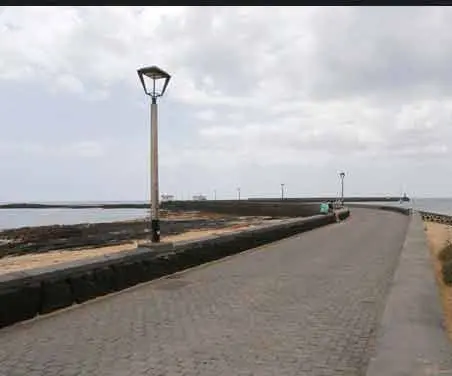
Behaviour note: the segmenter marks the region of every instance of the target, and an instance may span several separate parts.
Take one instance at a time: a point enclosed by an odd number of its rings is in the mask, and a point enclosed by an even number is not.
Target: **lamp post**
[[[241,198],[241,190],[239,186],[237,189],[238,196],[238,200],[242,199]]]
[[[283,183],[281,183],[281,200],[284,200],[284,188],[285,184]]]
[[[151,97],[151,134],[150,147],[151,151],[150,155],[151,167],[151,240],[154,244],[160,242],[159,199],[158,165],[158,135],[157,98],[163,96],[171,77],[168,73],[155,66],[140,68],[137,72],[144,90],[145,94]],[[150,83],[151,87],[147,87]]]
[[[214,192],[214,200],[218,199],[217,198],[216,194],[216,190],[214,190],[213,194]]]
[[[341,202],[343,205],[344,201],[344,182],[345,174],[344,172],[340,172],[339,177],[340,175],[341,183]]]

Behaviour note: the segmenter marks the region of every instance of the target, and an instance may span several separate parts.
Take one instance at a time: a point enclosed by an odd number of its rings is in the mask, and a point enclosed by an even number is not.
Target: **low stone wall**
[[[375,353],[370,362],[366,376],[437,375],[452,375],[452,347],[448,340],[443,322],[443,315],[432,263],[421,216],[416,211],[411,218],[403,248],[401,252],[399,264],[396,270],[378,333]]]
[[[412,209],[408,208],[399,207],[386,205],[382,205],[362,204],[347,204],[347,207],[352,208],[354,207],[359,208],[375,209],[382,210],[391,211],[403,214],[404,215],[411,215],[412,213]]]
[[[400,201],[400,197],[393,196],[389,196],[385,197],[378,196],[376,197],[344,197],[343,201],[348,204],[354,202],[383,202],[381,203],[388,202],[396,202]],[[341,198],[338,196],[331,197],[313,197],[297,198],[285,197],[282,201],[297,202],[317,202],[336,201]],[[260,201],[264,202],[267,201],[271,201],[276,202],[281,200],[280,196],[279,198],[249,198],[246,200],[253,201]]]
[[[210,212],[243,216],[261,216],[284,217],[305,217],[319,214],[320,210],[318,203],[310,203],[283,201],[271,201],[267,202],[263,201],[233,200],[216,200],[214,201],[185,201],[163,202],[161,205],[162,209],[188,211],[197,211]]]
[[[269,224],[228,234],[172,244],[161,244],[155,248],[139,248],[132,252],[128,251],[39,269],[7,274],[0,276],[0,328],[24,320],[30,319],[39,314],[44,314],[100,296],[191,267],[236,253],[335,222],[337,218],[332,214],[291,219],[275,224]],[[348,209],[338,212],[338,217],[344,219],[349,215]]]

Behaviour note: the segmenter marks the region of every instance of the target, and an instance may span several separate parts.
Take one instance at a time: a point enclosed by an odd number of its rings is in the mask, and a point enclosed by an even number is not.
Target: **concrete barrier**
[[[398,265],[377,335],[376,350],[369,364],[366,376],[439,375],[452,375],[452,347],[448,340],[443,322],[443,316],[431,258],[426,239],[421,216],[416,212],[412,215]]]
[[[180,201],[166,202],[162,203],[162,209],[170,210],[197,211],[211,212],[234,215],[245,216],[262,216],[285,217],[305,217],[315,215],[319,213],[319,203],[294,202],[282,200],[278,201],[267,201],[229,200],[216,200],[214,201]]]
[[[175,243],[171,246],[165,245],[159,248],[137,248],[134,252],[129,251],[56,265],[22,272],[0,275],[0,328],[5,326],[78,303],[84,302],[93,298],[117,291],[197,265],[211,261],[312,229],[336,222],[336,215],[330,214],[301,218],[288,219],[280,223],[264,225],[218,236],[211,236],[201,239]],[[349,210],[342,210],[337,213],[342,220],[349,215]]]
[[[264,198],[266,197],[258,198],[259,197],[246,199],[251,201],[270,202],[282,201],[299,202],[303,202],[307,203],[312,202],[320,203],[318,202],[336,201],[340,199],[340,196],[326,197],[310,197],[298,198],[286,197],[282,200],[281,198]],[[380,197],[382,196],[372,197],[344,197],[343,201],[347,204],[355,202],[396,202],[400,201],[401,197],[394,196]],[[405,201],[409,200],[408,196]]]
[[[411,215],[412,211],[412,209],[410,208],[406,208],[394,206],[384,205],[363,204],[358,204],[352,203],[354,204],[347,204],[347,207],[352,208],[362,208],[371,209],[382,210],[391,211],[403,214],[404,215]]]

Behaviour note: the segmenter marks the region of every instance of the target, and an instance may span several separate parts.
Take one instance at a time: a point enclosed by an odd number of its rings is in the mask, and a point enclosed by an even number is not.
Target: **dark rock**
[[[127,274],[125,271],[125,265],[123,264],[114,264],[116,265],[112,265],[112,269],[114,272],[114,285],[115,291],[119,291],[124,289],[130,286],[128,283],[127,278]]]
[[[342,210],[338,212],[338,216],[339,220],[343,220],[347,218],[349,216],[350,212],[347,210]]]
[[[98,290],[99,295],[104,295],[109,293],[115,291],[115,278],[113,269],[110,267],[102,267],[94,271],[94,274]]]
[[[144,261],[148,266],[148,273],[149,279],[156,279],[168,274],[171,274],[177,271],[177,265],[173,262],[172,255],[163,255],[165,256],[160,256],[153,259]]]
[[[115,290],[121,290],[133,286],[137,284],[151,279],[150,267],[149,263],[141,261],[134,262],[129,262],[113,265],[112,267],[114,271],[115,279]]]
[[[40,293],[40,283],[34,283],[32,284],[25,284],[12,288],[4,289],[0,289],[0,328],[21,321],[33,318],[39,313]]]
[[[72,289],[73,295],[75,302],[80,303],[96,297],[100,295],[100,287],[98,282],[95,278],[95,274],[91,271],[87,271],[87,272],[69,277],[69,282]]]
[[[43,281],[41,285],[41,296],[40,313],[43,314],[72,305],[74,301],[73,296],[72,290],[69,282],[65,279],[58,279],[58,277],[54,277],[54,278]]]

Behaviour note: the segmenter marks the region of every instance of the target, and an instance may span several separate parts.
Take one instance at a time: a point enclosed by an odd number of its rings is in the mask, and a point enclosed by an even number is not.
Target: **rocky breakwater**
[[[149,238],[149,220],[144,218],[139,220],[101,223],[88,223],[73,225],[57,225],[33,227],[27,227],[5,230],[0,232],[0,258],[7,256],[17,256],[34,253],[43,253],[59,249],[72,250],[83,248],[91,248],[122,244],[134,241],[139,241]],[[271,218],[265,217],[251,217],[245,218],[236,216],[220,215],[194,212],[190,213],[174,212],[164,212],[161,221],[161,232],[162,238],[195,230],[201,230],[220,229],[240,225],[248,225],[258,223]]]

